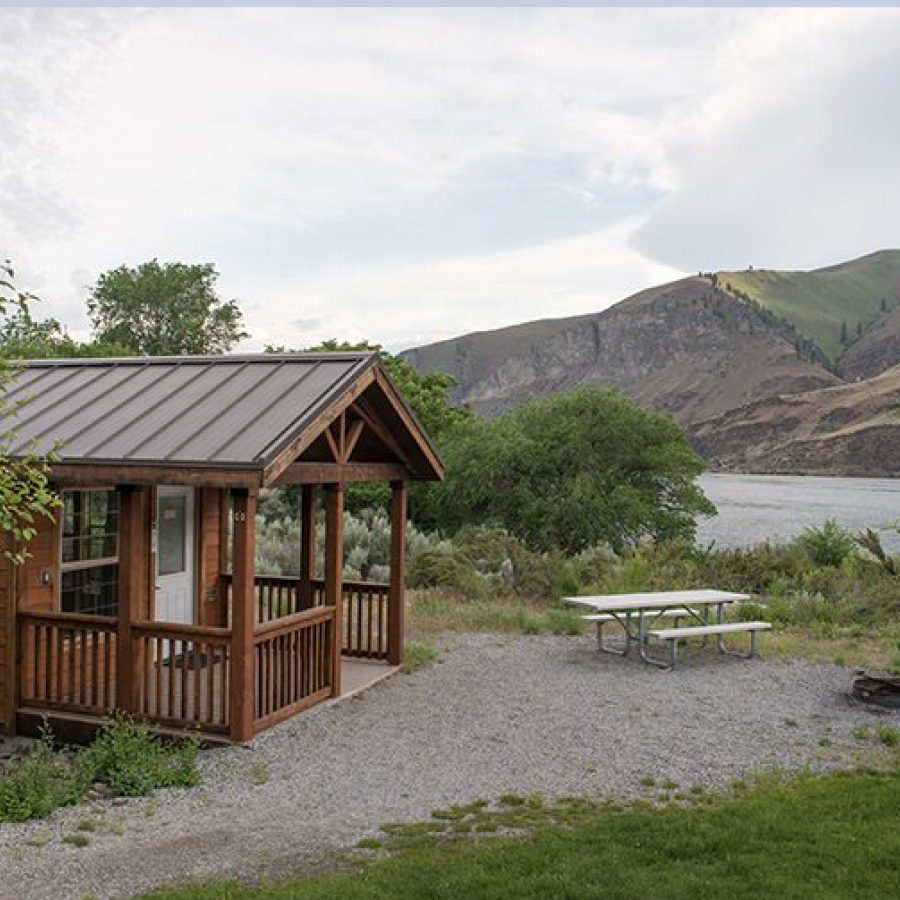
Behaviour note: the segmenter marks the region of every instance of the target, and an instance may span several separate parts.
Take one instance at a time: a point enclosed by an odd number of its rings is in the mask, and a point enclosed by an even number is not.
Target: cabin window
[[[102,615],[117,615],[118,565],[118,498],[115,490],[74,490],[62,492],[61,565],[61,584],[60,607],[63,612]]]

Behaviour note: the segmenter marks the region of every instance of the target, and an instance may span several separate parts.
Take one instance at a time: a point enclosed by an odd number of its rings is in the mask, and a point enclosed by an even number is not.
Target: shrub
[[[839,525],[836,521],[829,519],[821,527],[807,527],[797,539],[798,544],[808,555],[811,561],[816,565],[836,567],[841,566],[844,562],[856,548],[856,541],[851,533]]]
[[[299,575],[301,532],[299,510],[286,499],[282,488],[268,492],[262,502],[256,528],[256,570],[261,573],[277,575]],[[388,582],[390,575],[391,524],[388,517],[381,509],[362,509],[355,514],[346,513],[344,519],[344,579]],[[407,548],[410,561],[422,550],[438,545],[441,540],[435,535],[425,535],[408,522],[407,533]],[[321,514],[316,531],[317,545],[317,570],[321,573],[324,567],[324,546],[326,529]]]
[[[38,742],[20,761],[11,763],[7,772],[0,777],[0,821],[17,822],[35,818],[44,818],[57,808],[77,803],[83,794],[85,785],[67,757],[54,751],[49,729],[44,728]]]
[[[196,785],[199,779],[196,762],[200,742],[193,738],[167,743],[152,735],[147,724],[135,722],[124,716],[118,716],[106,722],[94,742],[80,754],[78,762],[82,776],[87,782],[100,781],[105,783],[119,796],[143,796],[158,788]]]

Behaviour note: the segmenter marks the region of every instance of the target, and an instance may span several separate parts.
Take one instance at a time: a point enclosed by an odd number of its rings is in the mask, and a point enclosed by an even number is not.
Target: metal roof
[[[134,464],[262,469],[379,363],[375,353],[322,353],[283,355],[29,361],[20,368],[7,395],[8,403],[27,400],[21,407],[0,418],[0,429],[16,431],[8,455],[21,456],[33,450],[44,455],[58,443],[59,463]],[[423,432],[416,436],[428,443]]]

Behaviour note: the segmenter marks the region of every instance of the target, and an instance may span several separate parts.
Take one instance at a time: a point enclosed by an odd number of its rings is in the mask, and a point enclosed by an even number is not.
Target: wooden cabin
[[[430,441],[373,353],[318,354],[29,362],[17,374],[8,399],[29,401],[0,422],[17,433],[10,456],[58,448],[51,469],[52,484],[63,502],[56,521],[40,521],[25,564],[15,568],[0,556],[0,728],[32,733],[44,717],[70,734],[88,734],[110,711],[121,710],[165,728],[189,728],[241,742],[302,709],[342,693],[342,672],[353,658],[395,667],[403,658],[406,502],[409,482],[442,478],[442,465]],[[389,584],[345,581],[342,576],[344,499],[347,486],[360,480],[390,483],[391,563]],[[259,491],[282,485],[301,485],[298,574],[292,577],[255,572],[255,524]],[[325,564],[316,571],[317,509],[324,506]]]

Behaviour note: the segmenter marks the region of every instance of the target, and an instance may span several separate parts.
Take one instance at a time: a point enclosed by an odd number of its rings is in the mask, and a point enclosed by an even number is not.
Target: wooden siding
[[[4,536],[0,536],[0,729],[7,730],[11,727],[14,716],[14,705],[12,671],[12,642],[14,633],[14,604],[12,600],[12,567],[1,553],[7,546]]]
[[[223,627],[227,625],[227,609],[225,598],[220,596],[219,577],[225,566],[222,556],[220,519],[222,507],[222,491],[210,488],[198,489],[196,494],[198,545],[197,551],[198,624],[206,626]]]
[[[36,523],[37,532],[27,547],[31,557],[18,569],[20,609],[38,612],[49,612],[58,609],[59,575],[59,526],[53,521],[42,519]],[[42,584],[42,572],[49,572],[51,583]]]

